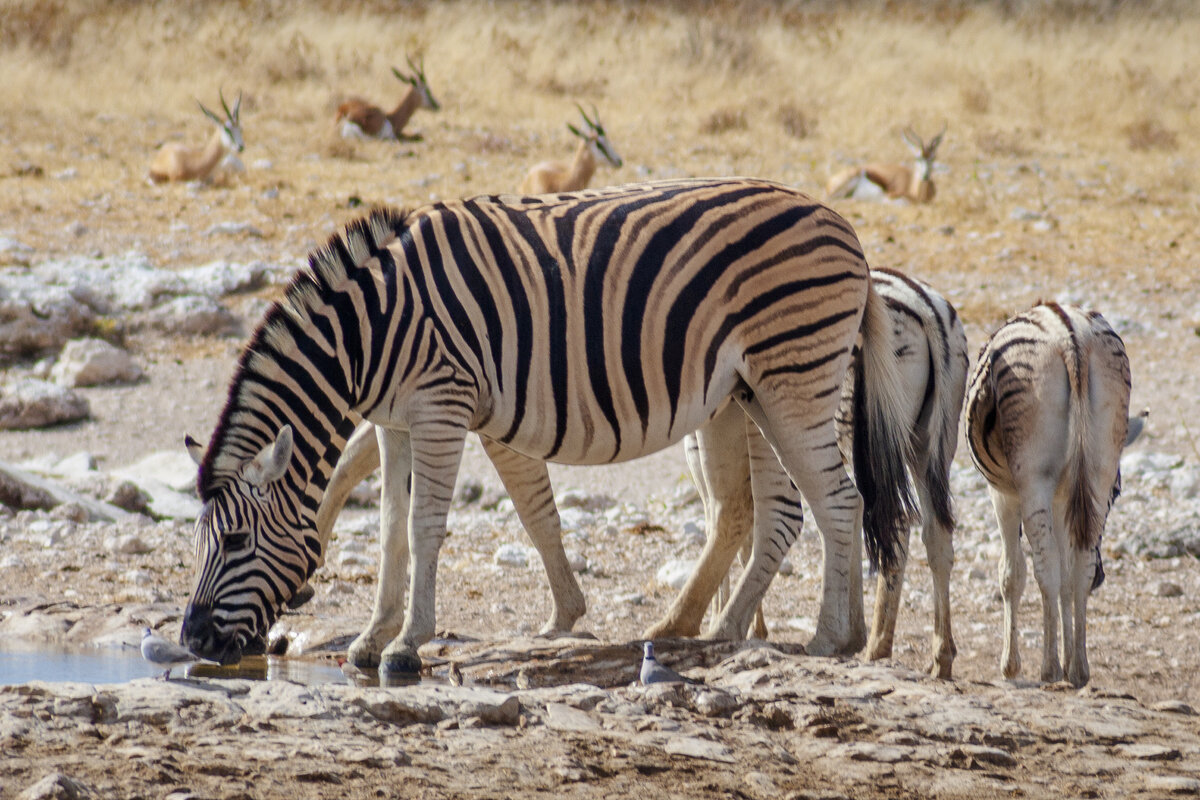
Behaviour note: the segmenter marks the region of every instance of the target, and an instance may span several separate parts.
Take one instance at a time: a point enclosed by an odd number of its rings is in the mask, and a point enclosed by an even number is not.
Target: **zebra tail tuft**
[[[857,371],[853,421],[854,430],[852,459],[856,485],[864,503],[863,528],[868,557],[872,570],[893,566],[902,527],[908,525],[915,508],[905,466],[911,449],[912,433],[907,416],[895,400],[901,396],[901,378],[895,356],[891,323],[884,301],[871,285],[869,290],[862,326],[862,348],[854,367]]]
[[[1089,355],[1084,348],[1088,344],[1076,338],[1071,352],[1064,354],[1071,396],[1069,403],[1072,429],[1069,446],[1074,451],[1068,461],[1071,484],[1066,515],[1066,520],[1072,547],[1080,553],[1089,550],[1099,545],[1102,517],[1093,487],[1089,465],[1089,447],[1092,425],[1091,421],[1089,387]]]

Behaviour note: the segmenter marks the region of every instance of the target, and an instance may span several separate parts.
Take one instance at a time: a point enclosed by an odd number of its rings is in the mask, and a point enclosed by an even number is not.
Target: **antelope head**
[[[392,67],[393,74],[401,81],[410,85],[418,92],[421,107],[436,111],[440,109],[440,105],[434,97],[426,79],[423,69],[423,56],[419,64],[414,63],[410,56],[406,56],[407,63],[412,72],[412,75],[405,75],[396,68]]]
[[[927,143],[910,127],[905,128],[902,134],[917,162],[917,171],[919,180],[924,183],[932,180],[932,170],[937,150],[946,131],[945,124],[941,131]]]
[[[223,91],[219,91],[219,95],[224,113],[224,119],[218,116],[197,101],[199,106],[203,113],[221,129],[223,142],[229,150],[240,153],[244,150],[244,143],[242,131],[240,124],[240,104],[243,96],[240,91],[232,112],[223,97]]]
[[[571,133],[587,142],[596,158],[605,160],[614,167],[621,167],[623,162],[608,139],[599,118],[597,110],[593,104],[593,118],[589,118],[581,105],[577,103],[577,107],[585,123],[585,128],[581,130],[570,123],[566,124]]]

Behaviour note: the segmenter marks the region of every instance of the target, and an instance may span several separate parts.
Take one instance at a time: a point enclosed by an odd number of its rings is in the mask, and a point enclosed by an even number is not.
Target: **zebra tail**
[[[911,447],[910,420],[895,400],[902,396],[901,378],[896,359],[891,322],[884,299],[870,285],[862,326],[862,345],[859,358],[855,360],[854,428],[852,462],[857,488],[864,501],[863,528],[869,562],[873,571],[895,564],[900,531],[907,525],[915,507],[905,467]]]
[[[929,456],[926,460],[924,484],[932,505],[932,513],[938,526],[947,531],[955,530],[956,524],[949,484],[950,465],[957,445],[958,417],[961,411],[961,392],[953,391],[951,385],[949,343],[943,330],[926,318],[924,324],[927,341],[931,343],[931,360],[930,379],[932,383],[929,412],[927,416]],[[956,408],[951,402],[956,396],[959,402]]]
[[[1092,427],[1089,385],[1089,362],[1088,341],[1076,341],[1076,345],[1065,357],[1070,395],[1071,432],[1069,446],[1073,451],[1067,461],[1071,483],[1066,514],[1066,521],[1072,546],[1078,553],[1089,550],[1099,545],[1101,516],[1089,468],[1089,445]]]

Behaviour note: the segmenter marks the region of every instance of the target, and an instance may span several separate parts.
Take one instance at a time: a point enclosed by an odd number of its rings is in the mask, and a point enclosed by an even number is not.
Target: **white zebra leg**
[[[745,425],[754,502],[753,511],[753,537],[746,544],[752,544],[744,569],[730,599],[707,633],[705,638],[738,640],[745,638],[753,621],[761,622],[761,603],[782,559],[799,533],[802,523],[800,496],[772,449],[755,424],[747,419]],[[761,632],[765,637],[765,622]]]
[[[930,673],[942,679],[951,679],[952,667],[956,652],[951,623],[950,579],[954,560],[953,532],[937,522],[935,516],[925,503],[924,486],[918,485],[918,492],[921,497],[923,522],[922,537],[932,575],[934,608],[934,627],[931,639],[932,660],[929,669]]]
[[[1055,534],[1052,505],[1052,498],[1030,498],[1027,493],[1022,496],[1022,528],[1029,542],[1035,576],[1041,593],[1043,616],[1043,653],[1040,680],[1047,683],[1059,682],[1064,678],[1059,654],[1059,633],[1062,616],[1060,610],[1063,587],[1063,558],[1062,545]]]
[[[895,630],[908,556],[910,533],[906,526],[901,532],[897,544],[894,562],[878,571],[876,583],[876,593],[872,623],[866,652],[868,660],[875,660],[892,657]]]
[[[809,408],[808,414],[798,412],[787,386],[780,386],[770,398],[765,391],[738,400],[748,416],[755,422],[794,484],[808,501],[823,543],[823,575],[822,598],[816,633],[805,649],[811,655],[852,654],[862,649],[867,639],[862,596],[862,499],[842,465],[833,422],[833,409]],[[789,425],[788,414],[772,413],[769,402],[774,402],[777,409],[791,411],[796,420]],[[828,422],[813,425],[813,419]]]
[[[1097,563],[1098,554],[1094,548],[1083,551],[1072,548],[1071,555],[1070,589],[1072,596],[1072,612],[1074,616],[1074,634],[1072,640],[1066,641],[1064,633],[1064,646],[1066,657],[1066,673],[1068,681],[1077,688],[1087,684],[1090,679],[1090,670],[1087,657],[1086,630],[1086,605],[1091,592],[1091,586]]]
[[[522,455],[492,440],[483,438],[482,443],[514,503],[518,516],[540,555],[549,583],[554,603],[552,615],[540,630],[539,635],[546,636],[571,631],[575,623],[586,611],[586,600],[567,559],[563,545],[561,523],[545,462]]]
[[[409,485],[412,469],[411,442],[407,431],[376,428],[375,432],[378,448],[364,446],[356,449],[355,453],[377,452],[382,466],[381,525],[381,551],[374,608],[367,626],[348,649],[348,660],[360,669],[378,667],[382,650],[400,631],[405,609],[405,597],[409,556],[408,523],[410,504]]]
[[[687,582],[663,617],[645,632],[646,639],[671,636],[694,636],[698,634],[707,605],[728,573],[732,561],[752,525],[753,510],[744,416],[736,405],[730,404],[696,432],[696,462],[693,466],[693,476],[705,505],[707,538],[701,557]]]
[[[1020,674],[1021,668],[1017,627],[1018,611],[1026,580],[1026,565],[1020,542],[1021,514],[1019,500],[992,487],[990,491],[1003,545],[999,565],[999,579],[1003,604],[1004,629],[1001,661],[1002,675],[1011,680]]]
[[[409,539],[410,559],[408,604],[401,633],[381,653],[382,669],[392,673],[413,674],[420,671],[419,646],[433,638],[436,628],[436,577],[440,548],[446,535],[447,519],[466,436],[466,423],[456,425],[452,419],[429,424],[414,424],[410,434],[412,450],[412,494],[409,518]]]

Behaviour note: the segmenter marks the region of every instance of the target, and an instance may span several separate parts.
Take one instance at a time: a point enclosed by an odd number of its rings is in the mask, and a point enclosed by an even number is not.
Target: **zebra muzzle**
[[[216,662],[224,666],[239,663],[243,654],[242,636],[222,634],[217,627],[211,609],[189,605],[185,614],[180,636],[180,643],[202,658]]]

